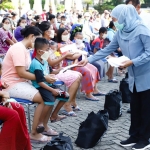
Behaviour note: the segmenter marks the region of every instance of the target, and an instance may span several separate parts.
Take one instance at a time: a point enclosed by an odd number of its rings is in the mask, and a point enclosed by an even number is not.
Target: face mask
[[[117,30],[121,30],[125,27],[124,26],[123,24],[119,24],[118,21],[116,22],[114,22],[114,24]]]
[[[107,35],[108,34],[103,34],[102,38],[105,39],[106,39]]]
[[[62,22],[65,26],[67,23],[66,21],[62,21]]]
[[[28,24],[24,23],[20,23],[20,25],[22,28],[26,28],[24,27]]]
[[[61,22],[61,19],[57,19],[57,22]]]
[[[96,18],[96,21],[99,22],[101,20],[98,18]]]
[[[32,16],[28,16],[28,19],[32,19]]]
[[[67,42],[69,39],[70,35],[68,34],[66,35],[62,35],[62,41]]]
[[[41,55],[41,59],[45,61],[47,61],[50,55],[49,51],[44,51],[44,54]],[[42,49],[41,51],[43,51]]]
[[[55,34],[54,30],[51,30],[50,37],[50,38],[54,38],[54,34]]]
[[[82,44],[83,40],[80,39],[76,39],[75,42],[77,42],[75,43],[79,45]]]
[[[8,31],[9,29],[10,31],[10,26],[11,28],[10,24],[5,24],[4,23],[3,28]]]

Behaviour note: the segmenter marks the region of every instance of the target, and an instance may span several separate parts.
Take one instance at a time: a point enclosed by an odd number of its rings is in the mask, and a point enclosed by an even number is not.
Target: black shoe
[[[131,113],[131,109],[129,109],[128,108],[127,113]]]
[[[130,138],[124,141],[122,141],[120,142],[121,146],[127,147],[125,146],[133,146],[134,145],[139,141],[135,139],[136,138],[130,137]]]
[[[145,149],[150,148],[150,143],[148,142],[143,143],[145,142],[139,142],[133,146],[132,149],[135,150],[147,150]]]

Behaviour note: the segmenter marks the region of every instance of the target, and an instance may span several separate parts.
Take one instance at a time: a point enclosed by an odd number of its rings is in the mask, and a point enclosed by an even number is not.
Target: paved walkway
[[[123,104],[122,112],[123,110],[122,118],[121,116],[118,120],[114,121],[109,120],[109,126],[108,130],[102,139],[102,140],[98,145],[93,148],[89,149],[90,150],[131,150],[131,148],[130,147],[126,148],[121,147],[119,144],[121,140],[126,140],[124,139],[128,138],[128,132],[130,124],[130,115],[126,113],[128,108],[129,108],[129,104]],[[88,114],[89,113],[92,111],[96,112],[99,110],[103,110],[104,102],[105,97],[100,97],[100,101],[99,102],[95,102],[87,101],[84,99],[84,95],[81,95],[81,98],[77,100],[78,105],[84,110],[82,111],[77,113],[78,115],[78,117],[69,117],[66,119],[60,122],[54,123],[49,123],[49,126],[59,132],[59,131],[63,131],[65,134],[70,136],[72,140],[74,148],[74,150],[81,150],[81,148],[77,147],[74,143],[75,139],[77,138],[78,130],[79,126],[82,121],[84,121]],[[114,83],[110,83],[102,81],[100,82],[99,83],[99,89],[104,92],[107,92],[112,89],[118,89],[119,85],[119,82],[118,84]],[[39,150],[45,145],[37,144],[33,144],[32,146],[33,150]],[[121,78],[122,77],[117,77],[120,82]]]

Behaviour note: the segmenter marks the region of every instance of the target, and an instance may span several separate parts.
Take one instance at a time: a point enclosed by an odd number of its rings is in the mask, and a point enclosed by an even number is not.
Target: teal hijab
[[[125,27],[121,30],[118,30],[118,33],[121,39],[126,40],[130,40],[137,36],[143,34],[141,35],[145,35],[150,36],[150,30],[145,26],[144,25],[141,18],[140,17],[137,12],[133,5],[126,5],[122,4],[117,6],[112,10],[111,16],[117,19],[119,24],[123,24],[124,26]]]

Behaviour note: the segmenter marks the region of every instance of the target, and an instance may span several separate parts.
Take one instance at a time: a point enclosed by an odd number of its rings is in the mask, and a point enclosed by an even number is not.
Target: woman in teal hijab
[[[150,30],[144,26],[141,19],[132,5],[125,5],[121,4],[114,8],[111,14],[114,24],[118,30],[110,44],[105,48],[103,50],[99,51],[92,56],[87,59],[80,62],[79,65],[84,65],[88,62],[91,63],[104,58],[114,51],[120,47],[122,51],[123,55],[127,56],[130,60],[123,62],[120,67],[124,68],[128,67],[129,81],[129,88],[131,92],[131,104],[130,102],[131,108],[131,124],[129,132],[130,137],[126,141],[122,141],[121,144],[123,146],[133,146],[132,149],[137,150],[144,150],[150,146],[149,142],[150,134]]]

